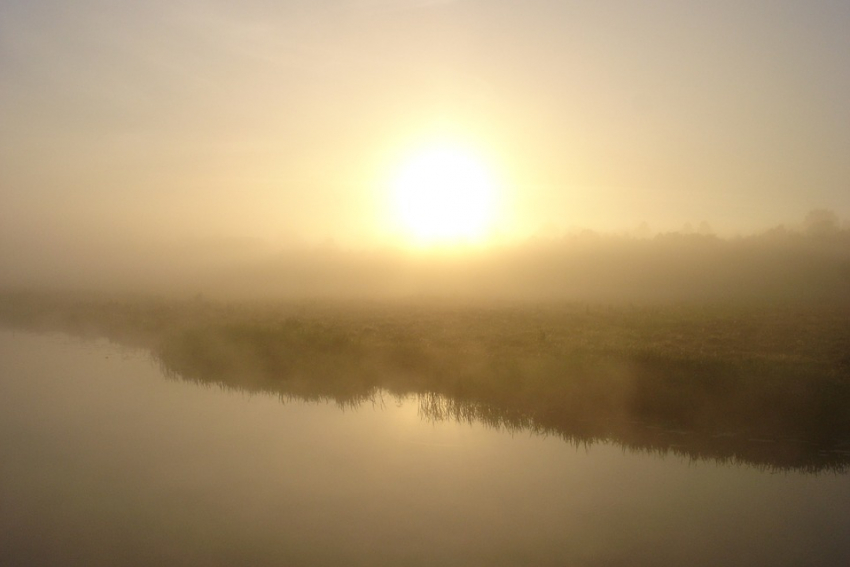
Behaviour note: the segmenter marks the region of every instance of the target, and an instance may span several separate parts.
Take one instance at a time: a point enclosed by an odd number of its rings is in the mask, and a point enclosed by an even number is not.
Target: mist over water
[[[2,330],[0,334],[0,497],[0,557],[12,564],[160,565],[228,565],[248,559],[255,565],[471,565],[515,565],[517,561],[545,565],[714,565],[746,559],[751,566],[842,565],[850,556],[847,540],[850,475],[781,470],[743,463],[703,460],[652,449],[624,449],[603,439],[567,442],[557,436],[529,435],[522,430],[486,427],[479,418],[455,420],[445,399],[396,397],[386,392],[343,411],[335,405],[167,379],[144,351],[123,348],[107,342]],[[657,435],[686,439],[676,431]]]
[[[845,565],[850,563],[850,263],[850,5],[847,1],[619,2],[400,0],[168,1],[39,0],[0,3],[0,565],[579,565]]]
[[[722,238],[705,230],[646,235],[579,232],[476,248],[354,248],[339,244],[274,246],[255,240],[108,239],[13,238],[0,243],[0,324],[12,329],[103,339],[143,349],[147,370],[110,362],[133,357],[103,342],[85,351],[40,336],[2,332],[4,424],[0,447],[5,535],[0,537],[0,559],[54,563],[61,556],[94,565],[203,562],[222,565],[249,559],[258,564],[443,564],[712,565],[747,557],[752,565],[843,564],[850,555],[842,536],[850,523],[847,478],[850,454],[850,231],[829,211],[814,211],[800,227]],[[44,507],[45,493],[59,506]]]

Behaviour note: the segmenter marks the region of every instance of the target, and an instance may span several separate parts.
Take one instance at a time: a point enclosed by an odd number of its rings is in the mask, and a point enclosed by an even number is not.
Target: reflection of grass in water
[[[466,306],[431,303],[363,304],[216,305],[204,302],[127,302],[15,296],[0,301],[0,318],[12,323],[108,336],[151,346],[167,371],[190,380],[314,399],[332,399],[349,406],[370,398],[379,390],[420,396],[423,416],[474,420],[501,427],[531,429],[579,442],[610,439],[632,448],[806,470],[844,470],[850,460],[850,318],[845,310],[812,308],[633,307],[613,309],[577,305],[529,306]]]

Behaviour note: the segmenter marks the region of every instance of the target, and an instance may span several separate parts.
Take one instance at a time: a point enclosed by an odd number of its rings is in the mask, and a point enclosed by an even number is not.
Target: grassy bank
[[[833,306],[738,306],[718,305],[616,306],[573,304],[474,304],[443,301],[361,302],[224,303],[8,293],[0,298],[0,321],[15,327],[102,336],[152,349],[167,372],[189,380],[350,404],[371,398],[377,391],[418,395],[425,417],[481,420],[495,426],[535,429],[577,442],[612,440],[631,448],[798,470],[846,470],[850,461],[850,310]]]

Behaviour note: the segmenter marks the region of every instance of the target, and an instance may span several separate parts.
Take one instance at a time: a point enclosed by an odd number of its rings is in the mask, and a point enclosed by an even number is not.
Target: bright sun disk
[[[479,241],[485,236],[493,220],[495,193],[495,184],[489,171],[479,159],[471,153],[460,148],[441,146],[419,152],[402,165],[392,184],[397,220],[410,238],[419,244],[449,244]]]

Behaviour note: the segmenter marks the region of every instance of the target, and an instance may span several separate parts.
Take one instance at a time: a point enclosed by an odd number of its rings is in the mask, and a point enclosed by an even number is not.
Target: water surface
[[[0,564],[169,565],[337,565],[850,565],[850,474],[785,472],[625,450],[614,444],[573,445],[555,437],[494,430],[481,424],[422,420],[417,400],[381,396],[354,409],[253,394],[167,379],[147,352],[61,336],[0,332]]]

